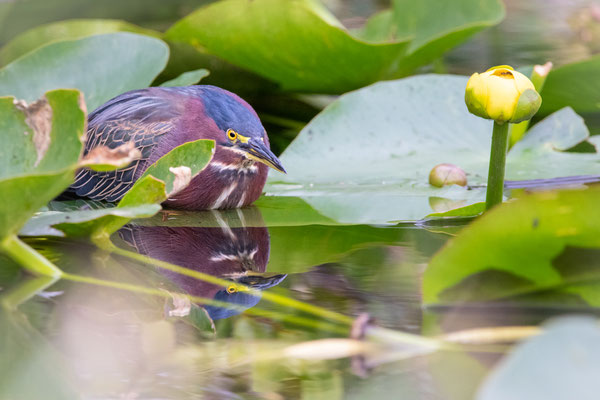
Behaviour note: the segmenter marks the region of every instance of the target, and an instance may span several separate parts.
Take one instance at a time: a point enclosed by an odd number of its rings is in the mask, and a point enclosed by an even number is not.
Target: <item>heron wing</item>
[[[168,91],[162,91],[157,88],[151,88],[126,93],[111,100],[91,113],[88,120],[87,140],[85,146],[84,155],[97,146],[106,146],[112,149],[129,142],[134,141],[135,147],[141,151],[141,158],[136,160],[126,167],[118,170],[106,172],[100,172],[87,169],[82,169],[77,172],[75,182],[70,189],[80,196],[97,200],[118,201],[131,187],[147,167],[147,161],[162,136],[172,131],[175,122],[182,112],[180,103]]]

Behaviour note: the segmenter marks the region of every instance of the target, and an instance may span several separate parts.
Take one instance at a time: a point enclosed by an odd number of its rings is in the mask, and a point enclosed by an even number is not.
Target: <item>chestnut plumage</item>
[[[277,157],[271,151],[267,134],[256,113],[249,104],[236,95],[218,87],[206,85],[164,88],[156,87],[128,92],[114,98],[90,113],[84,153],[102,145],[113,149],[132,140],[141,153],[142,157],[125,168],[109,172],[99,172],[86,169],[78,171],[75,182],[69,190],[81,197],[114,202],[119,200],[150,165],[179,145],[199,139],[213,139],[216,145],[215,153],[209,165],[192,180],[189,186],[165,202],[168,207],[189,210],[239,208],[251,204],[260,196],[266,180],[269,167],[285,172]]]

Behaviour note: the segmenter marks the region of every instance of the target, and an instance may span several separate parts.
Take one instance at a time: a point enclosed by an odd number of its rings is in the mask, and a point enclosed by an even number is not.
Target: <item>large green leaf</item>
[[[407,46],[406,40],[379,44],[369,43],[351,36],[338,21],[316,2],[308,0],[258,0],[250,2],[243,0],[227,0],[204,7],[175,24],[166,34],[167,40],[187,42],[233,63],[280,83],[285,89],[324,92],[338,92],[362,86],[385,77],[389,71],[402,57]]]
[[[397,37],[413,37],[406,59],[402,63],[400,74],[407,74],[419,66],[430,62],[441,56],[444,52],[451,49],[482,29],[498,24],[504,18],[504,7],[501,1],[491,0],[486,1],[474,0],[444,1],[434,0],[415,1],[407,0],[393,0],[392,26]]]
[[[482,185],[486,183],[492,126],[491,122],[469,114],[464,103],[464,94],[467,78],[458,76],[424,75],[396,81],[384,82],[341,96],[306,126],[280,157],[288,175],[271,174],[266,188],[267,194],[300,197],[322,215],[342,223],[384,223],[400,220],[418,220],[436,210],[432,205],[435,199],[444,198],[464,206],[484,199],[484,188],[469,189],[456,186],[439,189],[428,185],[428,175],[432,167],[441,163],[453,163],[467,171],[469,185]],[[599,153],[569,153],[563,151],[585,140],[589,135],[582,119],[569,109],[564,109],[533,127],[526,138],[512,148],[507,161],[507,179],[517,180],[588,174],[598,174]]]
[[[131,90],[147,87],[166,65],[169,51],[165,43],[157,39],[146,36],[129,33],[113,33],[72,40],[67,40],[48,44],[14,61],[0,70],[0,95],[11,95],[27,101],[34,101],[49,90],[59,88],[76,88],[84,93],[87,107],[92,110],[118,94]]]
[[[541,114],[547,114],[566,106],[570,106],[580,113],[600,113],[600,55],[596,56],[580,62],[565,65],[552,70],[547,77],[542,93],[543,101],[540,111]]]
[[[486,300],[564,286],[572,281],[581,283],[583,279],[599,278],[597,272],[582,270],[572,257],[566,268],[558,262],[559,257],[567,248],[600,248],[600,228],[597,222],[600,218],[600,211],[597,206],[600,199],[600,188],[596,187],[585,190],[545,192],[521,198],[493,209],[465,228],[432,259],[425,273],[423,283],[423,295],[426,303],[445,301]]]
[[[559,319],[545,325],[543,333],[519,345],[503,360],[497,366],[483,383],[476,398],[482,400],[528,399],[533,400],[564,399],[568,398],[586,400],[596,399],[598,395],[597,384],[597,377],[600,373],[600,331],[597,319],[586,317],[571,317]]]
[[[456,9],[464,11],[448,13],[436,13],[434,22],[430,13],[426,16],[418,2],[407,2],[402,6],[402,14],[419,21],[416,27],[409,21],[396,21],[407,26],[399,29],[386,16],[373,18],[365,29],[353,36],[317,2],[312,0],[256,0],[251,2],[244,0],[227,0],[199,9],[173,26],[165,35],[168,40],[190,43],[198,48],[274,81],[288,90],[341,93],[380,80],[406,74],[438,57],[446,50],[482,28],[499,22],[503,15],[503,8],[497,0],[478,1],[478,7],[471,7],[473,0],[462,0]],[[412,37],[416,40],[410,44],[412,53],[407,59],[406,50]],[[390,30],[403,31],[400,35],[382,33]],[[440,26],[432,31],[431,26]]]
[[[82,149],[81,138],[84,132],[85,121],[86,117],[80,93],[74,90],[55,90],[47,93],[43,99],[29,106],[14,104],[14,99],[9,97],[0,98],[0,130],[5,143],[0,150],[0,191],[4,197],[0,205],[0,239],[15,233],[30,216],[51,199],[61,193],[73,181],[74,169]]]
[[[101,34],[120,32],[127,32],[138,33],[157,37],[161,36],[158,32],[142,28],[124,21],[107,19],[75,19],[42,25],[24,32],[13,39],[0,50],[0,65],[5,65],[30,52],[46,44],[60,40],[75,39]]]

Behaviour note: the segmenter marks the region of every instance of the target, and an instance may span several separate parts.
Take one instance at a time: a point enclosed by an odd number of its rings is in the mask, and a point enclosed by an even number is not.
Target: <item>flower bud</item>
[[[532,82],[524,75],[514,70],[509,66],[497,66],[489,69],[482,74],[474,73],[468,81],[465,94],[465,101],[469,111],[473,114],[487,119],[491,119],[500,124],[507,122],[516,123],[531,119],[541,105],[541,97],[536,91]]]
[[[438,187],[442,187],[446,185],[450,185],[455,184],[461,186],[466,186],[467,182],[466,174],[461,168],[457,166],[452,164],[444,163],[435,166],[431,171],[429,177],[429,183],[433,186]]]

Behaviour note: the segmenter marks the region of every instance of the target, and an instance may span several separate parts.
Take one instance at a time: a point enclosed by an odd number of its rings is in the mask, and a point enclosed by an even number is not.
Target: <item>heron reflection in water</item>
[[[270,274],[266,273],[270,250],[269,232],[265,226],[246,226],[246,221],[251,221],[253,225],[262,225],[262,218],[258,209],[250,208],[222,212],[214,210],[201,213],[203,227],[155,226],[128,225],[119,231],[121,238],[141,254],[193,270],[212,275],[232,282],[232,286],[224,287],[171,271],[161,270],[162,274],[188,294],[232,304],[232,308],[228,308],[211,305],[204,306],[209,316],[214,320],[228,318],[256,305],[260,300],[260,296],[236,290],[236,284],[246,285],[254,289],[265,290],[278,284],[287,276],[283,274]]]

